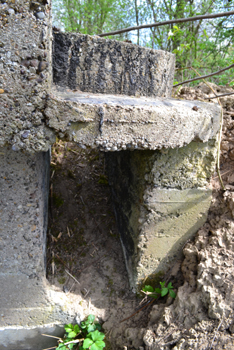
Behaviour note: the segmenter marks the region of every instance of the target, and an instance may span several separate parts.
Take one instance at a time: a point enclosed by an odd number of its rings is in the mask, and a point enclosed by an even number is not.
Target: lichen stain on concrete
[[[206,142],[208,143],[192,142],[183,148],[169,149],[165,152],[155,154],[152,158],[155,162],[150,173],[145,176],[147,176],[147,180],[157,186],[161,186],[169,188],[176,188],[180,189],[193,188],[201,188],[207,186],[207,179],[210,178],[214,171],[216,160],[216,139]]]

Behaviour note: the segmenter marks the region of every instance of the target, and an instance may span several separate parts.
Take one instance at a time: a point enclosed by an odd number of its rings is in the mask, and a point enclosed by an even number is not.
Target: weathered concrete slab
[[[25,325],[17,328],[13,327],[4,327],[0,328],[0,340],[1,338],[0,349],[3,350],[40,350],[45,349],[48,347],[56,347],[57,343],[56,339],[46,337],[41,334],[52,334],[58,337],[62,337],[64,328],[62,326],[56,325],[54,321],[52,324],[34,327],[26,327]],[[26,311],[21,310],[22,315]]]
[[[130,43],[101,38],[97,36],[92,36],[79,34],[61,33],[54,33],[53,48],[53,80],[56,85],[63,86],[73,89],[95,93],[118,94],[140,96],[158,96],[165,97],[171,95],[174,74],[175,56],[168,52],[141,47]]]
[[[181,147],[188,144],[194,140],[204,142],[216,137],[219,127],[219,122],[221,110],[218,104],[209,104],[198,101],[190,101],[165,98],[130,97],[122,95],[107,95],[76,92],[62,88],[54,87],[48,99],[45,114],[47,118],[47,125],[57,133],[59,137],[73,141],[81,145],[94,148],[98,147],[103,151],[112,151],[130,149],[148,149],[152,150],[164,148],[172,148]]]

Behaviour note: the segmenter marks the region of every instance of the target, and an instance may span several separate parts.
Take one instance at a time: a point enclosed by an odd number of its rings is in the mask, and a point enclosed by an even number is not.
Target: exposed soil
[[[70,307],[70,312],[75,315],[78,322],[89,314],[94,314],[103,323],[109,339],[121,337],[115,343],[123,344],[123,329],[130,325],[137,328],[142,327],[147,323],[150,307],[120,325],[121,321],[135,312],[141,302],[142,298],[138,298],[130,291],[122,249],[117,230],[109,185],[105,172],[105,155],[95,150],[83,150],[73,143],[67,143],[60,141],[54,145],[52,152],[48,240],[47,265],[47,271],[48,279],[55,290],[63,293]],[[73,280],[69,273],[78,281]]]
[[[220,98],[224,109],[224,119],[221,162],[221,172],[226,191],[222,190],[216,173],[211,181],[214,191],[213,200],[207,222],[199,231],[193,241],[188,243],[184,249],[184,261],[180,263],[180,268],[177,276],[167,276],[177,288],[177,296],[173,304],[171,299],[159,300],[155,306],[149,305],[128,320],[120,322],[144,305],[129,289],[128,280],[122,250],[117,231],[109,186],[105,173],[105,160],[103,154],[93,150],[82,150],[72,143],[55,143],[52,153],[50,211],[48,242],[48,278],[55,290],[60,291],[78,321],[91,313],[97,316],[103,325],[112,349],[127,347],[131,349],[168,350],[197,349],[205,350],[234,349],[234,324],[233,320],[234,300],[234,225],[233,221],[234,209],[234,95]],[[175,97],[204,100],[213,94],[205,84],[201,83],[196,89],[182,87]],[[234,92],[232,88],[220,87],[211,84],[217,93]],[[77,279],[76,281],[68,273]]]

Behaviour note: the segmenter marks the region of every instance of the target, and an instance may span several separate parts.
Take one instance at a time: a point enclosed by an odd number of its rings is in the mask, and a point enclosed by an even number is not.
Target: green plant
[[[98,350],[100,350],[104,348],[105,347],[105,343],[103,340],[105,336],[105,335],[97,330],[90,332],[87,336],[83,343],[83,349]]]
[[[95,315],[89,315],[85,321],[82,321],[80,325],[76,324],[68,324],[64,326],[65,332],[64,339],[58,338],[58,345],[55,350],[61,350],[76,349],[83,350],[87,349],[94,350],[101,350],[105,347],[105,343],[103,340],[105,336],[101,331],[101,325],[97,322],[95,322]]]
[[[163,282],[159,282],[160,284],[160,288],[155,288],[155,290],[152,286],[148,285],[145,285],[142,290],[143,293],[157,299],[159,296],[163,297],[167,295],[168,294],[173,298],[177,297],[176,296],[176,294],[173,290],[173,287],[171,282],[169,282],[167,286],[165,286],[166,282],[165,281]]]

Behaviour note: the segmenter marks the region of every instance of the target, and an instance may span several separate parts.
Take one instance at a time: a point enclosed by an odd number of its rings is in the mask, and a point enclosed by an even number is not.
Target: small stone
[[[14,9],[10,8],[11,9],[8,9],[9,16],[10,15],[16,14],[15,13]]]
[[[36,18],[37,18],[41,20],[42,20],[46,17],[45,16],[44,12],[38,12],[35,14]]]
[[[222,141],[221,146],[221,150],[228,151],[229,149],[229,142],[227,141]]]
[[[32,75],[26,78],[30,81],[37,78],[37,76],[36,75]]]
[[[26,132],[25,130],[21,136],[22,138],[26,139],[29,135],[30,131],[28,130],[26,130]]]
[[[30,61],[28,60],[24,60],[21,62],[21,66],[22,65],[28,68],[30,65]]]
[[[68,293],[69,291],[68,287],[65,285],[64,284],[63,289],[64,293]]]
[[[4,93],[4,89],[0,89],[0,94],[3,94]]]
[[[38,72],[42,72],[44,70],[48,67],[48,63],[44,61],[40,61],[38,65]]]
[[[12,150],[15,151],[19,151],[19,147],[15,144],[13,145],[12,146]]]
[[[30,61],[30,66],[33,67],[37,67],[38,65],[38,60],[35,59]]]

